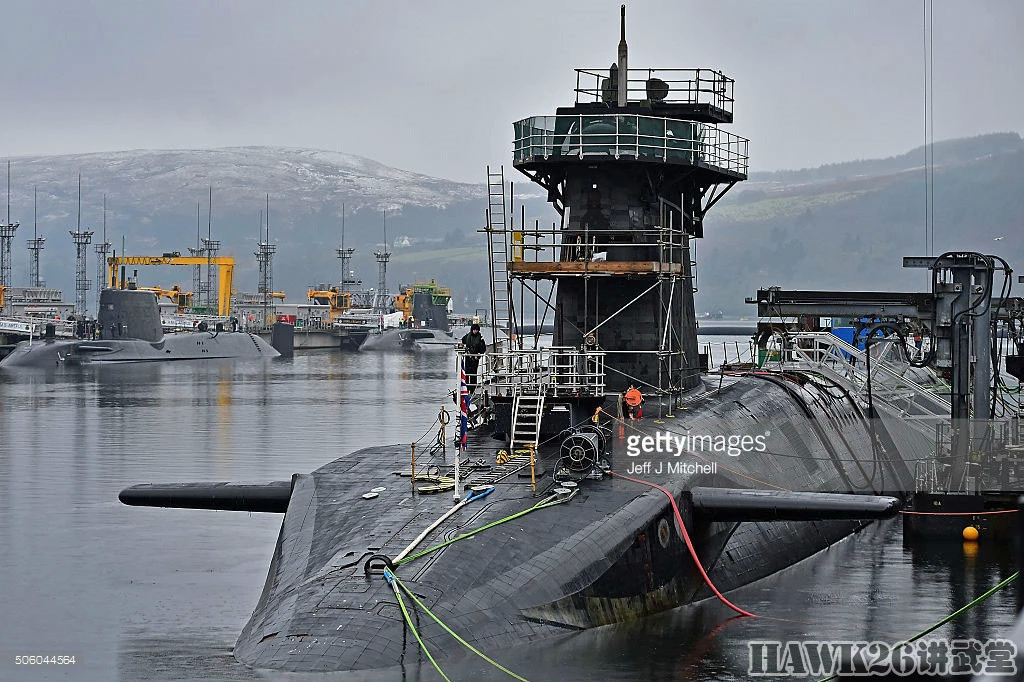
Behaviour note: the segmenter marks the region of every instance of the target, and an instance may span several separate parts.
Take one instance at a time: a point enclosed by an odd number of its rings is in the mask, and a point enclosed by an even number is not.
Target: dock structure
[[[1008,515],[1024,488],[1024,413],[1019,388],[1006,385],[1000,374],[1004,371],[1019,382],[1022,377],[1024,298],[1006,296],[1012,271],[1002,258],[973,252],[948,252],[937,257],[904,257],[904,266],[931,270],[931,292],[790,291],[775,287],[760,290],[748,303],[756,303],[763,322],[758,324],[758,366],[762,369],[811,369],[853,394],[872,412],[886,404],[907,426],[933,438],[934,452],[915,459],[915,485],[911,508],[903,515],[906,535],[958,540],[969,535],[983,539],[1015,536],[1017,522]],[[1005,282],[998,286],[1000,272]]]

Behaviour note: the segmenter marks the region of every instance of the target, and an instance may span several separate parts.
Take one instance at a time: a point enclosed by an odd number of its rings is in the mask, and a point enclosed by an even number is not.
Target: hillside
[[[66,230],[75,228],[77,216],[77,175],[82,174],[82,227],[102,234],[102,195],[107,194],[107,238],[121,252],[122,236],[129,255],[152,255],[196,245],[198,203],[200,232],[206,236],[208,191],[213,186],[212,234],[222,242],[222,253],[237,257],[236,289],[254,291],[258,283],[254,251],[261,213],[270,194],[271,240],[279,246],[274,262],[274,288],[288,293],[288,301],[303,300],[306,286],[340,279],[336,249],[340,244],[342,204],[346,214],[346,245],[358,249],[353,264],[365,287],[376,286],[377,270],[371,253],[383,243],[384,210],[393,255],[389,272],[389,288],[417,279],[434,278],[453,287],[460,311],[488,305],[486,248],[478,229],[484,224],[485,186],[457,183],[394,169],[361,157],[319,150],[248,147],[189,151],[139,151],[12,159],[11,219],[22,222],[13,251],[15,284],[25,283],[29,271],[25,240],[32,237],[32,187],[39,188],[39,233],[47,238],[41,269],[47,284],[65,289],[65,299],[73,299],[74,251]],[[868,289],[921,288],[925,282],[922,273],[902,271],[901,256],[924,254],[924,153],[919,148],[885,159],[850,161],[812,169],[758,173],[731,190],[705,220],[706,238],[698,242],[698,309],[747,316],[754,311],[742,301],[759,287],[776,284],[793,288]],[[996,250],[1012,264],[1024,269],[1024,210],[1015,197],[1024,183],[1024,142],[1016,133],[1002,133],[935,144],[934,215],[936,249]],[[507,178],[516,180],[516,195],[524,194],[527,220],[549,224],[555,217],[536,190],[506,167]],[[191,271],[152,268],[139,273],[149,284],[190,286]],[[95,255],[90,246],[89,277],[95,278]]]
[[[287,291],[290,300],[304,299],[307,285],[340,280],[339,262],[334,251],[340,245],[343,204],[345,208],[346,245],[358,249],[353,265],[368,287],[376,285],[376,266],[371,253],[383,243],[385,216],[389,241],[406,237],[413,246],[448,243],[476,230],[482,222],[483,187],[439,179],[395,169],[361,157],[317,150],[259,147],[210,150],[140,151],[12,159],[11,221],[21,222],[13,252],[15,284],[27,282],[29,257],[24,240],[33,237],[33,187],[38,187],[39,234],[48,240],[41,257],[41,273],[47,284],[65,289],[65,299],[74,299],[74,249],[67,231],[77,225],[77,174],[82,173],[82,229],[95,231],[93,242],[100,243],[103,229],[103,194],[107,202],[107,240],[130,255],[152,255],[170,251],[184,252],[197,241],[197,225],[203,237],[212,223],[212,237],[222,243],[222,254],[237,257],[236,289],[255,291],[258,277],[254,251],[259,236],[260,216],[269,201],[271,240],[279,246],[274,262],[275,289]],[[190,284],[191,271],[179,267],[165,272],[153,268],[139,274],[151,284]],[[95,254],[90,246],[89,277],[95,279]],[[212,222],[208,214],[209,192],[212,186]],[[444,274],[424,271],[421,276],[444,278]]]
[[[705,221],[706,237],[698,246],[700,289],[697,308],[750,314],[754,307],[740,304],[760,286],[777,285],[789,288],[852,289],[922,289],[928,281],[920,271],[904,271],[901,266],[903,255],[925,255],[925,180],[922,149],[889,159],[836,164],[818,169],[753,175],[741,192],[734,188]],[[1024,184],[1024,142],[1017,134],[998,134],[941,143],[935,145],[934,202],[935,250],[977,250],[1000,255],[1020,270],[1024,268],[1024,210],[1016,195]]]

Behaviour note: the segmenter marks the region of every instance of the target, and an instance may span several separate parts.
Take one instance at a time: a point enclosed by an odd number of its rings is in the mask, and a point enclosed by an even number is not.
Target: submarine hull
[[[371,332],[361,344],[359,350],[364,351],[408,351],[415,352],[444,351],[451,350],[454,346],[455,342],[451,334],[439,330],[427,328],[417,329],[398,329],[393,328],[375,333]]]
[[[452,630],[501,663],[501,650],[518,643],[636,618],[712,597],[685,545],[671,502],[662,490],[615,476],[579,480],[579,494],[567,502],[532,511],[396,567],[395,575]],[[702,565],[718,589],[728,591],[767,576],[821,550],[868,523],[858,518],[792,521],[721,521],[696,509],[688,493],[697,486],[876,494],[883,482],[878,466],[872,482],[870,428],[857,406],[810,384],[783,388],[757,377],[728,377],[719,391],[702,384],[687,407],[686,424],[656,424],[652,418],[623,422],[623,438],[614,438],[611,471],[657,482],[672,494]],[[360,450],[296,479],[263,595],[235,645],[235,657],[255,668],[316,672],[386,668],[417,654],[392,586],[366,562],[376,555],[397,556],[412,540],[452,506],[452,492],[412,496],[408,470],[409,450],[398,446]],[[496,441],[489,434],[473,432],[468,453],[470,462],[489,461],[488,469],[470,470],[467,484],[497,477],[492,495],[464,507],[424,538],[417,551],[525,510],[550,493],[555,484],[544,476],[534,497],[528,470],[503,477],[493,460]],[[663,455],[670,461],[690,462],[692,473],[641,473],[640,459],[629,456],[630,436],[654,438],[660,432],[718,433],[766,434],[764,452]],[[467,651],[416,607],[408,606],[416,615],[421,636],[435,658],[456,660]],[[888,488],[903,487],[899,466],[884,460]],[[540,459],[549,472],[557,465],[558,453],[541,451]],[[417,462],[418,467],[446,464],[437,459]],[[386,488],[375,497],[363,498],[373,488]]]
[[[241,332],[196,332],[164,336],[162,340],[155,342],[134,339],[85,341],[21,342],[0,364],[3,368],[51,368],[67,364],[91,364],[213,359],[250,359],[278,357],[279,353],[259,336]]]
[[[101,335],[95,339],[23,341],[0,363],[1,368],[52,368],[66,364],[140,362],[212,359],[251,359],[280,356],[279,352],[257,335],[244,332],[202,331],[168,334],[163,332],[156,295],[147,290],[107,288],[101,291],[97,327]]]

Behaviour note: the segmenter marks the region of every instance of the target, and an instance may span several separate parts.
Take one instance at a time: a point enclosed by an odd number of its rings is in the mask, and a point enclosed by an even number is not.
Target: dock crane
[[[194,256],[181,256],[177,251],[157,256],[114,256],[107,259],[108,266],[107,285],[113,288],[125,288],[127,284],[124,274],[118,279],[118,267],[137,265],[174,265],[185,266],[210,265],[218,267],[218,315],[225,316],[230,315],[230,299],[235,258],[227,256],[212,257]]]
[[[170,290],[159,286],[147,287],[137,287],[140,289],[154,292],[158,298],[165,298],[174,303],[179,313],[183,313],[185,308],[190,308],[193,303],[193,292],[185,292],[177,285],[173,285]]]

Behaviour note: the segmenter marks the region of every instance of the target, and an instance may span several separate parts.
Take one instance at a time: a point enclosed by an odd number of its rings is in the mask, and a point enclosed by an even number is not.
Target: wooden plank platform
[[[680,263],[660,263],[656,261],[577,261],[555,262],[508,262],[508,268],[511,273],[559,276],[567,276],[587,274],[604,275],[653,274],[663,273],[668,274],[679,274],[683,271]]]

